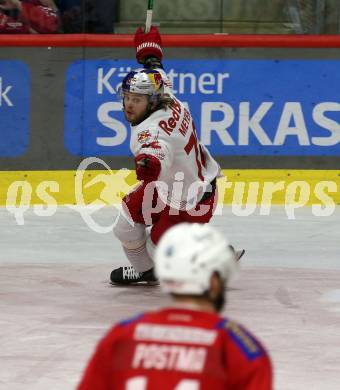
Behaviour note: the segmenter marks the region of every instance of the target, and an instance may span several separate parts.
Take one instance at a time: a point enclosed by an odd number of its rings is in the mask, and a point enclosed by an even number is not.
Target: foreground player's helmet
[[[119,90],[122,96],[124,92],[128,92],[140,94],[144,94],[150,96],[150,100],[155,100],[159,97],[164,93],[164,85],[161,74],[155,70],[151,70],[144,69],[140,70],[132,71],[126,75]]]
[[[165,233],[156,248],[155,257],[155,266],[156,274],[159,279],[162,286],[165,291],[179,294],[185,294],[200,295],[209,289],[211,276],[214,272],[218,272],[221,278],[226,282],[235,273],[237,266],[234,253],[230,247],[225,237],[218,231],[214,228],[206,224],[196,224],[183,223],[175,226]]]

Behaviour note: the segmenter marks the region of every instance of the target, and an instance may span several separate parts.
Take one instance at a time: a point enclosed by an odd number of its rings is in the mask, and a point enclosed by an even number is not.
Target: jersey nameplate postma
[[[132,368],[136,369],[140,368],[145,369],[168,370],[173,370],[194,373],[198,373],[202,372],[206,361],[207,353],[207,348],[201,347],[185,346],[150,343],[137,343],[134,353],[132,363]]]

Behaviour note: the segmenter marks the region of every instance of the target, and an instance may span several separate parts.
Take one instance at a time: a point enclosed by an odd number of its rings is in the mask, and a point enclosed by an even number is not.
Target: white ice
[[[139,312],[170,303],[158,287],[141,287],[125,288],[111,287],[108,282],[110,270],[126,263],[120,246],[111,234],[98,234],[91,229],[77,211],[59,207],[54,216],[40,217],[31,209],[26,211],[19,226],[13,213],[4,208],[0,208],[0,389],[9,390],[62,390],[75,389],[84,368],[97,342],[114,322]],[[212,224],[221,228],[235,246],[246,248],[247,252],[243,259],[239,279],[234,281],[227,293],[228,303],[223,314],[241,322],[257,335],[266,346],[273,360],[275,376],[275,390],[340,390],[340,208],[328,217],[314,217],[311,208],[296,210],[296,220],[288,219],[284,208],[275,207],[268,216],[260,216],[258,210],[249,217],[237,217],[228,207],[222,215],[214,217]],[[108,226],[113,222],[116,209],[106,208],[92,214],[92,219],[100,226]]]

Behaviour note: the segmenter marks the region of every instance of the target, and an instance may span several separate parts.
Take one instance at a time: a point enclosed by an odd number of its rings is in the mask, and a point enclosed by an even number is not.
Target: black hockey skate
[[[116,285],[155,285],[160,284],[154,274],[154,270],[153,268],[147,271],[139,273],[131,266],[123,266],[112,271],[110,276],[111,284]]]

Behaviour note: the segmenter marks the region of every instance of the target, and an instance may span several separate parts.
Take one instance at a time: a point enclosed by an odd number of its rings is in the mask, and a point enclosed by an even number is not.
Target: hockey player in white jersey
[[[144,68],[131,72],[124,78],[120,91],[126,120],[131,124],[130,148],[134,156],[137,177],[141,184],[123,198],[122,209],[114,228],[114,234],[121,242],[124,251],[131,265],[112,270],[111,279],[112,284],[150,283],[157,282],[153,272],[153,255],[154,249],[164,232],[172,226],[182,222],[208,223],[211,218],[217,201],[216,179],[220,174],[220,168],[207,149],[198,140],[194,122],[188,109],[172,93],[171,86],[161,63],[163,55],[160,36],[156,27],[152,27],[149,33],[144,33],[139,27],[135,36],[136,57],[139,63],[143,64]]]

